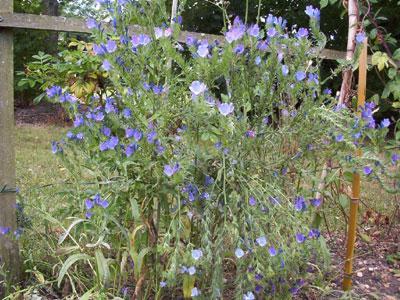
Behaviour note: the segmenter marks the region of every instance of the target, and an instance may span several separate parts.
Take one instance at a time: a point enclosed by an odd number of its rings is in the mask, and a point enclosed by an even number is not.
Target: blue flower
[[[130,118],[132,115],[132,111],[128,108],[124,108],[122,112],[125,119],[126,118]]]
[[[238,55],[242,54],[244,52],[244,48],[245,49],[243,44],[240,44],[236,45],[234,49],[234,53]]]
[[[6,227],[0,226],[0,236],[2,236],[8,234],[11,230],[11,228],[10,227]]]
[[[320,10],[317,8],[315,8],[311,5],[310,5],[306,7],[305,13],[311,18],[313,18],[317,20],[318,22],[320,19]]]
[[[277,30],[273,27],[272,27],[268,29],[267,32],[267,36],[271,38],[275,36],[276,36],[277,32]]]
[[[198,260],[203,256],[203,253],[201,249],[195,249],[193,250],[192,251],[192,255],[193,259],[197,261]]]
[[[200,57],[205,58],[208,56],[209,52],[209,48],[208,48],[209,46],[207,40],[203,41],[202,41],[197,50],[197,53]]]
[[[198,290],[195,286],[191,291],[191,297],[196,297],[200,295],[200,290]]]
[[[80,132],[78,134],[77,132],[76,139],[79,140],[83,140],[84,138],[84,133]]]
[[[93,29],[97,27],[98,25],[96,21],[97,20],[95,20],[92,18],[88,18],[86,21],[86,25],[88,29]]]
[[[211,176],[207,175],[205,177],[205,186],[209,186],[213,184],[214,182],[214,180]]]
[[[267,242],[267,240],[265,236],[261,236],[257,238],[256,241],[259,246],[264,247],[266,246]]]
[[[255,25],[251,25],[248,29],[247,32],[250,36],[258,38],[257,37],[259,36],[260,30],[258,25],[257,24],[253,24]]]
[[[62,92],[62,88],[61,87],[56,85],[51,87],[46,90],[47,95],[49,98],[53,98],[59,96],[61,96]]]
[[[114,150],[117,145],[119,144],[119,141],[118,137],[114,136],[111,136],[108,140],[102,143],[101,143],[99,147],[100,151],[113,150]]]
[[[268,251],[271,257],[272,256],[273,257],[277,255],[277,250],[272,246],[271,246]]]
[[[335,139],[337,142],[341,142],[344,141],[344,137],[343,134],[340,134],[336,136]]]
[[[363,43],[366,37],[365,32],[359,32],[358,34],[357,32],[355,39],[356,39],[356,43],[360,44]]]
[[[323,90],[323,94],[327,95],[331,95],[332,94],[332,90],[328,88],[327,88]]]
[[[218,105],[219,112],[224,116],[226,116],[234,112],[234,107],[233,103],[223,103]]]
[[[111,64],[108,60],[104,60],[102,66],[102,68],[106,71],[110,71],[112,69],[112,65]]]
[[[199,96],[199,95],[204,93],[207,89],[207,87],[203,82],[197,81],[193,81],[190,86],[189,88],[193,95],[195,96]]]
[[[127,157],[129,157],[138,150],[139,146],[135,143],[131,143],[133,144],[128,145],[125,150],[125,153]]]
[[[243,300],[255,300],[255,298],[254,294],[250,291],[247,292],[247,293],[243,295]]]
[[[283,76],[287,76],[289,73],[289,67],[286,65],[282,65],[281,69],[282,71]]]
[[[298,71],[295,73],[295,77],[298,82],[299,82],[305,79],[306,77],[306,73],[303,71]]]
[[[105,137],[110,137],[111,135],[111,129],[107,127],[102,127],[101,131],[103,135],[107,136]]]
[[[257,202],[256,203],[256,199],[252,196],[250,196],[249,199],[249,205],[251,206],[255,206]]]
[[[304,28],[300,28],[297,33],[296,36],[296,37],[300,39],[305,38],[307,38],[309,33],[308,30],[309,29]]]
[[[167,286],[167,282],[163,281],[160,282],[160,287],[163,288]]]
[[[154,131],[152,131],[148,133],[147,136],[147,142],[151,144],[153,144],[155,142],[157,135],[158,134]]]
[[[161,85],[154,85],[152,89],[154,93],[154,94],[159,95],[163,92],[163,86]]]
[[[91,210],[94,206],[94,202],[92,200],[88,199],[86,199],[85,202],[85,206],[87,210]]]
[[[52,141],[51,144],[52,153],[55,154],[59,152],[63,152],[63,149],[58,145],[60,144],[54,141]]]
[[[196,273],[196,269],[195,266],[192,266],[188,268],[187,271],[189,274],[190,275],[194,275]]]
[[[392,164],[396,164],[397,161],[400,160],[400,156],[398,154],[394,153],[395,154],[392,154],[391,158]]]
[[[297,243],[302,244],[300,243],[305,243],[303,242],[307,239],[306,238],[302,233],[297,233],[296,235],[296,239]]]
[[[386,128],[390,126],[391,123],[389,119],[387,118],[383,119],[381,122],[381,126],[382,128]]]
[[[320,231],[317,229],[311,229],[309,232],[308,236],[310,237],[308,238],[319,238],[320,236]]]
[[[125,136],[126,138],[130,138],[133,137],[134,133],[134,129],[130,128],[126,128],[128,129],[125,129]]]
[[[164,174],[169,177],[171,177],[177,172],[180,170],[180,166],[177,162],[175,165],[165,165],[164,168]]]
[[[241,258],[243,257],[245,253],[244,252],[241,248],[237,248],[235,251],[235,256],[240,259]]]
[[[112,53],[116,51],[117,49],[117,43],[113,40],[108,40],[106,45],[106,49],[108,53]]]
[[[105,55],[107,50],[106,51],[106,47],[102,44],[98,45],[97,44],[93,44],[93,51],[95,54],[96,55],[101,56]]]
[[[109,202],[108,201],[101,198],[100,194],[96,194],[93,199],[95,204],[103,208],[107,208],[109,206]]]
[[[306,203],[304,197],[300,196],[299,196],[295,198],[295,207],[296,211],[302,212],[300,211],[305,211],[307,206],[306,207]]]
[[[257,56],[255,59],[255,64],[258,65],[262,62],[260,61],[262,61],[260,56]]]
[[[320,199],[315,198],[310,200],[311,205],[315,207],[319,207],[322,203],[322,200]]]
[[[242,38],[246,31],[246,27],[241,21],[239,18],[240,17],[236,17],[234,21],[234,23],[232,27],[225,33],[225,37],[228,42],[228,43],[232,43],[234,41],[238,40]]]
[[[373,169],[371,167],[367,166],[366,165],[363,169],[363,171],[366,176],[370,175],[373,171]]]

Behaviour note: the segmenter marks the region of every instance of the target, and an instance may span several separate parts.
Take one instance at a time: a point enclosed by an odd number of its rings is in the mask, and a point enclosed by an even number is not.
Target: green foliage
[[[55,57],[51,55],[40,52],[32,57],[34,60],[27,64],[25,71],[16,73],[21,77],[18,83],[19,87],[24,89],[33,88],[39,89],[43,92],[34,99],[34,103],[41,101],[46,95],[45,91],[49,86],[58,85],[69,89],[76,98],[80,99],[81,102],[87,103],[94,94],[102,96],[102,93],[109,92],[108,76],[107,72],[101,70],[101,61],[92,52],[92,44],[81,41],[72,40],[69,44],[69,48],[61,52]]]

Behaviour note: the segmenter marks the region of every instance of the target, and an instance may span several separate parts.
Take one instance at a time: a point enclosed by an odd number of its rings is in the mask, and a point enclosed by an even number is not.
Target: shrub
[[[116,93],[107,97],[104,102],[95,97],[84,107],[65,89],[55,85],[47,90],[48,97],[64,104],[74,120],[74,129],[67,133],[66,141],[54,142],[51,149],[64,161],[74,179],[68,203],[63,203],[65,221],[50,220],[66,227],[59,240],[64,261],[59,267],[58,285],[68,279],[75,293],[103,297],[131,295],[145,299],[154,296],[219,298],[223,293],[234,292],[237,299],[255,299],[256,294],[282,298],[317,280],[320,269],[326,267],[329,258],[324,240],[320,235],[318,220],[311,222],[323,201],[313,197],[319,186],[321,168],[327,160],[347,171],[364,172],[367,178],[380,180],[383,185],[390,175],[386,166],[399,160],[395,154],[383,160],[377,154],[398,146],[385,144],[388,120],[377,127],[373,118],[373,104],[368,104],[359,119],[352,111],[336,105],[329,91],[322,89],[318,74],[319,64],[318,54],[324,46],[324,38],[318,29],[318,10],[308,7],[306,12],[311,16],[311,28],[300,28],[293,33],[288,31],[284,19],[268,15],[265,25],[246,25],[237,17],[225,31],[223,40],[211,41],[188,36],[182,42],[179,21],[168,27],[163,1],[102,1],[113,19],[109,28],[89,19],[88,24],[94,30],[94,51],[103,60]],[[363,147],[362,157],[352,156],[357,147]],[[128,24],[139,24],[131,32]],[[330,180],[339,175],[330,173]]]

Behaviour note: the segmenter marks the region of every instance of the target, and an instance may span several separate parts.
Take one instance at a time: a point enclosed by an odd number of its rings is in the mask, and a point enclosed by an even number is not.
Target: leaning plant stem
[[[355,37],[357,32],[358,26],[358,17],[359,13],[358,4],[357,0],[348,0],[348,11],[349,21],[348,38],[347,45],[346,60],[352,60],[354,56],[355,46]],[[348,97],[351,86],[352,79],[353,73],[351,68],[347,68],[343,73],[343,78],[339,98],[339,104],[342,104],[348,102]]]
[[[258,5],[257,20],[257,25],[258,25],[260,21],[261,9],[261,0],[259,0]]]
[[[245,19],[245,24],[247,24],[248,18],[249,4],[249,0],[246,0],[246,4]]]
[[[359,173],[355,172],[353,175],[352,190],[352,195],[350,207],[349,227],[348,228],[346,252],[345,269],[343,284],[343,290],[350,290],[352,283],[351,277],[352,275],[352,269],[354,256],[354,252],[357,228],[357,216],[360,199],[361,187],[361,179]],[[367,68],[367,50],[368,44],[366,38],[364,41],[362,52],[360,56],[359,67],[358,97],[357,108],[357,114],[361,116],[361,108],[364,107],[365,103]],[[356,149],[356,156],[361,156],[362,154],[361,149]]]

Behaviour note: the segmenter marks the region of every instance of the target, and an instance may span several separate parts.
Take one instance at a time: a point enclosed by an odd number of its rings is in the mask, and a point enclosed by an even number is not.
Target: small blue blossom
[[[318,8],[314,8],[312,5],[308,5],[310,6],[307,6],[305,12],[309,17],[317,20],[318,22],[320,19],[320,10]]]
[[[167,286],[167,282],[163,281],[160,282],[160,287],[163,288]]]
[[[189,267],[187,271],[190,276],[191,274],[191,276],[195,274],[196,273],[196,269],[195,266],[190,266],[192,267]]]
[[[102,68],[106,71],[110,71],[112,69],[112,65],[111,64],[108,60],[104,60],[102,66]]]
[[[295,77],[298,82],[299,82],[305,79],[306,77],[306,73],[303,71],[298,71],[295,73]]]
[[[306,238],[302,233],[297,233],[296,235],[296,239],[297,243],[302,244],[300,243],[305,243],[303,242],[307,239]]]
[[[256,299],[254,295],[251,291],[248,291],[247,293],[243,295],[243,300],[254,300]]]
[[[357,32],[355,39],[356,39],[356,43],[359,44],[363,43],[366,37],[365,32],[359,32],[358,34]]]
[[[371,167],[367,166],[366,165],[363,169],[363,171],[366,176],[370,175],[373,171],[373,169]]]
[[[102,127],[101,130],[102,134],[107,137],[110,137],[111,135],[111,129],[107,127]]]
[[[200,295],[201,294],[200,290],[198,290],[195,286],[191,291],[191,297],[196,297]]]
[[[100,144],[99,147],[100,151],[114,150],[117,145],[119,144],[119,140],[118,137],[114,136],[111,136],[108,140]]]
[[[249,199],[249,205],[251,206],[255,206],[257,203],[256,199],[254,198],[256,197],[250,196]]]
[[[46,90],[47,95],[49,98],[53,98],[56,97],[61,96],[62,92],[62,88],[61,87],[56,85],[51,87]]]
[[[87,210],[91,210],[94,206],[94,202],[92,200],[88,199],[86,199],[85,202],[85,206]]]
[[[106,50],[107,51],[105,46],[101,44],[100,45],[94,44],[93,45],[93,52],[98,56],[102,56],[106,54]]]
[[[95,20],[92,18],[88,18],[86,21],[86,25],[88,29],[93,29],[98,27],[98,25],[96,21],[97,20]]]
[[[0,226],[0,236],[2,236],[8,234],[11,230],[11,228],[10,227],[6,227]]]
[[[124,108],[122,112],[125,119],[126,118],[130,118],[132,115],[132,111],[128,108]]]
[[[335,137],[336,142],[343,142],[344,141],[344,137],[343,134],[340,134]]]
[[[157,135],[158,134],[154,131],[152,131],[148,133],[147,136],[147,142],[151,144],[153,144],[155,142]]]
[[[248,28],[247,33],[251,36],[257,38],[259,36],[260,30],[259,26],[257,24],[253,24],[255,25],[252,25]]]
[[[271,257],[272,256],[273,257],[277,255],[277,249],[276,251],[275,247],[271,246],[268,251]]]
[[[243,44],[239,44],[235,46],[234,50],[233,50],[235,54],[239,55],[243,53],[245,48],[244,49],[244,45]]]
[[[232,27],[225,33],[225,37],[228,42],[228,43],[232,43],[234,41],[238,40],[242,38],[246,31],[246,27],[241,21],[239,17],[236,17],[234,21],[234,23]]]
[[[234,112],[234,107],[233,103],[221,103],[223,104],[219,104],[218,107],[219,112],[224,116],[226,116]]]
[[[205,177],[205,186],[209,186],[213,184],[214,182],[214,180],[211,176],[207,175]]]
[[[387,118],[383,119],[381,122],[381,126],[382,128],[386,128],[390,126],[391,123],[389,119]]]
[[[307,207],[306,204],[304,197],[300,196],[299,196],[295,198],[295,210],[301,212],[301,211],[305,211]]]
[[[197,261],[198,260],[203,256],[203,253],[201,249],[195,249],[193,250],[192,251],[192,255],[193,259]]]
[[[262,61],[260,56],[257,56],[255,59],[255,63],[256,65],[260,65],[261,61]]]
[[[278,32],[277,31],[274,27],[272,27],[268,29],[267,32],[267,36],[271,38],[275,37],[276,36]]]
[[[282,74],[283,76],[287,76],[289,73],[289,67],[286,65],[282,65],[281,70],[282,70]]]
[[[180,166],[177,162],[175,165],[165,165],[164,168],[164,174],[169,177],[171,177],[177,172],[180,170]]]
[[[199,46],[198,45],[197,53],[200,57],[205,58],[209,55],[209,46],[207,41],[205,39],[204,42],[203,40]]]
[[[322,203],[322,200],[320,199],[315,198],[310,200],[311,205],[315,207],[319,207]]]
[[[240,259],[241,258],[245,255],[244,251],[240,248],[237,248],[235,251],[235,256]]]
[[[198,81],[193,81],[189,88],[193,95],[197,97],[198,96],[201,94],[202,94],[207,90],[207,86],[202,82]]]
[[[264,247],[265,247],[267,243],[267,238],[265,236],[261,236],[257,238],[256,241],[259,246]]]
[[[131,143],[133,144],[130,144],[126,147],[125,152],[126,156],[129,157],[133,155],[138,149],[140,147],[135,143]]]
[[[297,38],[301,39],[303,38],[307,38],[309,34],[308,29],[304,28],[300,28],[297,33],[296,36]]]
[[[117,49],[117,43],[113,40],[108,40],[106,45],[106,49],[108,53],[112,53],[116,51]]]

